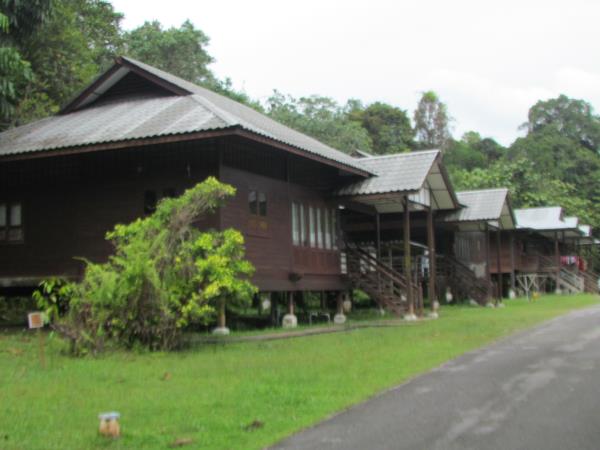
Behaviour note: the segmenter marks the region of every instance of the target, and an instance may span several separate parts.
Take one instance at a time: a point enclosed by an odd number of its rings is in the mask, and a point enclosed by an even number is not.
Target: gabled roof
[[[530,229],[536,231],[545,231],[564,230],[570,228],[563,220],[562,208],[559,206],[552,206],[550,207],[540,207],[520,209],[515,209],[515,215],[517,223],[517,228],[522,229]]]
[[[297,149],[308,157],[313,156],[323,161],[336,163],[366,176],[370,173],[360,162],[346,154],[275,121],[253,109],[228,98],[131,58],[118,57],[114,65],[74,98],[58,115],[0,133],[0,157],[20,154],[135,140],[220,130],[242,130]],[[131,72],[161,87],[161,95],[153,95],[114,97],[111,101],[97,102],[99,98]]]
[[[409,194],[413,203],[434,203],[435,209],[454,209],[458,204],[453,190],[441,161],[439,150],[427,150],[379,156],[360,157],[358,160],[362,167],[378,176],[357,181],[338,190],[335,195],[345,197],[364,198],[381,194]],[[430,187],[434,197],[429,199],[429,194],[424,192]]]
[[[459,202],[464,207],[446,216],[444,220],[447,222],[488,222],[492,225],[504,229],[513,229],[515,226],[515,221],[509,198],[509,191],[505,188],[499,188],[495,189],[487,189],[457,192],[456,194]]]

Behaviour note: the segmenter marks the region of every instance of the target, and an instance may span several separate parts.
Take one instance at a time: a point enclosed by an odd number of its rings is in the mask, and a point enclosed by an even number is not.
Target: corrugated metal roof
[[[356,182],[337,191],[336,196],[356,196],[398,192],[417,191],[424,185],[426,178],[439,154],[439,150],[430,150],[371,157],[364,157],[357,160],[360,165],[377,176]]]
[[[449,222],[476,221],[480,221],[499,220],[502,215],[504,206],[506,202],[508,193],[508,189],[504,188],[491,189],[467,191],[457,192],[456,195],[458,200],[464,207],[448,215],[445,220]]]
[[[583,236],[586,237],[591,237],[591,226],[589,225],[581,224],[583,225],[579,225],[578,228]]]
[[[115,63],[122,66],[111,77],[98,83],[107,83],[104,88],[97,86],[81,104],[91,101],[131,70],[139,70],[150,74],[191,93],[183,96],[129,98],[96,105],[92,103],[77,111],[52,117],[0,133],[0,156],[130,140],[238,127],[324,158],[366,172],[370,171],[359,161],[317,140],[281,124],[247,106],[131,58],[121,58]]]
[[[514,210],[518,228],[536,230],[562,230],[570,228],[562,219],[562,208],[559,206],[553,206],[551,207],[541,207],[521,209]]]

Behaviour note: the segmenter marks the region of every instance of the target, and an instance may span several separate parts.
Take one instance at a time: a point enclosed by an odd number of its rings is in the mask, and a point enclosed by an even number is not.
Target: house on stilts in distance
[[[306,292],[326,292],[340,302],[353,287],[363,289],[380,306],[398,314],[425,314],[425,304],[435,312],[436,299],[469,297],[482,304],[517,290],[552,288],[552,278],[560,290],[596,290],[595,275],[572,264],[582,246],[596,245],[589,227],[577,223],[576,218],[558,218],[565,228],[553,228],[535,222],[536,210],[512,210],[507,189],[455,192],[438,149],[377,157],[360,152],[347,154],[283,125],[242,104],[130,58],[121,57],[54,116],[0,133],[0,295],[23,295],[34,289],[41,280],[53,276],[80,279],[85,268],[79,257],[94,261],[105,261],[112,249],[103,237],[113,226],[152,213],[160,198],[177,195],[211,175],[236,187],[237,193],[229,203],[197,225],[204,228],[238,228],[245,236],[247,258],[257,267],[253,280],[263,294],[284,297],[290,308]],[[586,278],[582,284],[572,277]]]

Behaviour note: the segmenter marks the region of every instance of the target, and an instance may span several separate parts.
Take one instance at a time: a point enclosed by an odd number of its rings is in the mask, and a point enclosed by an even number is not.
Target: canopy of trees
[[[214,90],[262,111],[277,120],[343,151],[361,150],[374,154],[385,154],[429,148],[441,148],[449,171],[457,189],[510,186],[515,207],[560,204],[568,214],[577,215],[600,231],[600,213],[593,207],[600,198],[600,119],[587,101],[561,95],[553,99],[541,100],[531,107],[525,125],[526,134],[505,148],[490,137],[483,137],[476,131],[467,132],[459,139],[453,139],[450,130],[451,117],[447,107],[434,91],[425,91],[412,114],[397,106],[379,102],[368,104],[352,99],[344,104],[326,96],[318,95],[297,98],[275,91],[263,104],[234,89],[231,80],[218,78],[210,68],[214,59],[208,51],[209,37],[188,20],[180,26],[166,29],[158,22],[149,22],[127,32],[120,27],[123,17],[109,2],[101,0],[43,0],[17,1],[0,0],[0,129],[28,122],[53,113],[99,72],[107,67],[117,54],[126,54]]]

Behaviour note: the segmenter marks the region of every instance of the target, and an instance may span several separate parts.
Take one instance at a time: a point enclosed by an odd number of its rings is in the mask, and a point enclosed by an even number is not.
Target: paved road
[[[278,444],[275,449],[358,449],[362,450],[381,449],[520,449],[535,450],[600,449],[600,306],[576,311],[477,351],[467,354],[405,384],[384,393]]]

